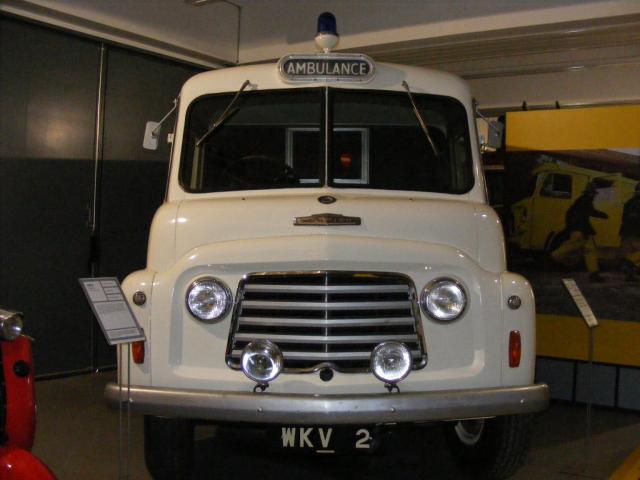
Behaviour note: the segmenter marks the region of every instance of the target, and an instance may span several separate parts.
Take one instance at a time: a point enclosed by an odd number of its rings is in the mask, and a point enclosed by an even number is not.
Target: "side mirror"
[[[490,121],[488,125],[488,136],[486,145],[491,148],[497,149],[501,147],[503,143],[504,129],[504,124],[498,121]]]
[[[480,146],[482,151],[484,151],[488,148],[494,149],[498,149],[502,147],[505,127],[504,123],[498,120],[491,120],[485,116],[480,112],[478,103],[474,98],[473,105],[476,118],[482,120],[487,126],[487,135],[485,141],[484,135],[480,135]]]
[[[149,150],[157,150],[160,136],[161,126],[177,108],[178,104],[178,98],[173,100],[173,107],[164,116],[159,122],[149,121],[146,124],[143,142],[143,148]],[[169,141],[172,142],[172,136],[169,136]]]
[[[146,124],[143,143],[143,148],[147,150],[157,150],[158,146],[159,136],[159,128],[158,128],[161,124],[158,122],[148,121]]]

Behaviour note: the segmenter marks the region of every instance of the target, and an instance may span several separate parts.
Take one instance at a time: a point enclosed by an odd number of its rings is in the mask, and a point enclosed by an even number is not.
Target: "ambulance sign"
[[[323,81],[350,82],[369,82],[375,74],[375,66],[372,60],[365,55],[357,54],[316,54],[314,55],[288,55],[280,59],[278,63],[278,70],[283,81],[291,83],[300,82]]]

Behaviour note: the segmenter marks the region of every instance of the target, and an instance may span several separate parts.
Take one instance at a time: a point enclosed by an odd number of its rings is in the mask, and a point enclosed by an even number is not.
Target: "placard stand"
[[[145,342],[146,338],[143,330],[138,323],[116,277],[103,277],[101,278],[83,278],[79,279],[80,284],[104,335],[109,346],[117,345],[118,365],[118,380],[119,396],[118,400],[119,422],[118,463],[118,480],[126,480],[130,479],[131,435],[131,343],[137,341]],[[126,344],[127,366],[126,393],[125,399],[123,372],[124,366],[123,349]],[[123,413],[123,404],[126,404],[126,412]],[[126,430],[123,424],[126,413]]]
[[[585,465],[584,469],[586,473],[590,456],[592,436],[592,409],[594,366],[593,367],[594,344],[594,327],[588,326],[588,367],[589,371],[588,375],[587,404],[586,437],[585,460]]]
[[[590,457],[592,434],[592,412],[594,365],[593,366],[594,348],[594,329],[599,326],[599,322],[593,313],[588,303],[576,283],[574,279],[563,279],[562,281],[581,314],[588,329],[588,355],[587,359],[588,363],[587,395],[586,410],[586,420],[585,453],[583,472],[587,472]]]
[[[123,378],[122,370],[123,360],[122,355],[124,344],[117,345],[119,360],[118,378],[119,396],[118,410],[119,412],[119,435],[118,448],[119,452],[118,467],[118,480],[128,480],[130,477],[131,437],[131,413],[130,404],[131,396],[130,391],[131,343],[126,343],[127,351],[127,369],[126,398],[123,399]],[[126,403],[126,432],[123,429],[123,403]],[[123,436],[126,434],[126,441],[123,441]]]

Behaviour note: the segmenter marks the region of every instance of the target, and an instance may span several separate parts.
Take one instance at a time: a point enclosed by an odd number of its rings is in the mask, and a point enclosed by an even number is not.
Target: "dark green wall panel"
[[[0,18],[0,261],[0,305],[21,310],[25,313],[27,333],[35,338],[34,353],[37,374],[85,369],[91,366],[91,331],[93,319],[78,287],[77,278],[88,274],[89,251],[88,208],[93,198],[93,162],[92,158],[99,58],[99,44],[6,18]]]
[[[25,311],[26,332],[37,340],[34,349],[37,374],[61,373],[113,365],[116,361],[114,349],[106,345],[79,287],[77,278],[90,275],[90,234],[88,221],[94,200],[94,147],[101,46],[98,42],[0,15],[0,305]],[[165,133],[173,129],[173,117],[164,127],[159,150],[151,152],[141,149],[145,125],[148,120],[158,120],[167,112],[185,80],[201,70],[156,57],[107,45],[102,147],[103,155],[98,174],[97,203],[98,207],[97,274],[124,278],[129,272],[145,267],[148,232],[154,212],[163,201],[169,154]]]

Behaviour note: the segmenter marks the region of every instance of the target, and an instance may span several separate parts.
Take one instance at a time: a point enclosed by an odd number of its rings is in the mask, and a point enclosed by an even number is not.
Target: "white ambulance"
[[[457,459],[480,478],[507,478],[524,460],[534,413],[548,406],[548,386],[534,383],[535,343],[534,298],[528,281],[506,270],[503,234],[499,219],[487,203],[471,95],[465,83],[453,75],[415,67],[376,63],[363,55],[324,53],[285,56],[276,64],[252,65],[202,73],[187,81],[180,94],[166,199],[155,215],[150,235],[147,268],[130,274],[122,286],[148,339],[132,349],[132,359],[120,363],[122,378],[129,378],[130,409],[145,415],[145,455],[153,478],[188,478],[192,462],[193,426],[200,421],[262,426],[275,434],[264,437],[278,448],[326,454],[373,450],[383,431],[402,424],[443,424]],[[105,395],[115,407],[124,398],[117,384],[109,384]]]

